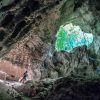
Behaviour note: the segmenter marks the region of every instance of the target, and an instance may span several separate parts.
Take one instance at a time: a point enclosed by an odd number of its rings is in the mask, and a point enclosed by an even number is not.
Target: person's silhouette
[[[28,75],[28,71],[25,71],[23,75],[23,77],[20,82],[25,83],[26,79],[27,81]]]

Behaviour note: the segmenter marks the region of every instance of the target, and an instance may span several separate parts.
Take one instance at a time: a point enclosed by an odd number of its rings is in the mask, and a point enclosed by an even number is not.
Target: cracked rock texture
[[[55,89],[52,95],[51,93],[51,98],[47,99],[48,100],[67,100],[65,99],[72,100],[91,100],[91,98],[94,100],[99,100],[99,96],[97,94],[97,98],[92,98],[93,96],[89,94],[89,95],[83,94],[88,92],[86,90],[88,89],[94,93],[95,96],[95,92],[90,88],[97,86],[95,84],[99,84],[99,81],[95,81],[97,82],[92,84],[93,79],[98,78],[99,80],[100,74],[100,40],[100,1],[98,0],[0,0],[0,53],[1,61],[5,61],[9,62],[14,66],[18,66],[21,68],[30,68],[33,72],[33,78],[35,81],[39,81],[41,79],[56,79],[60,77],[66,77],[73,76],[74,78],[79,77],[86,79],[90,79],[91,81],[87,86],[83,81],[83,84],[79,83],[76,82],[76,85],[69,89],[66,85],[67,85],[67,81],[61,80],[61,84],[65,85],[64,86],[61,90],[59,90],[55,94],[56,90]],[[72,53],[62,52],[58,52],[54,51],[54,43],[56,38],[55,37],[56,33],[59,28],[60,25],[64,25],[68,23],[72,23],[76,25],[80,25],[81,28],[84,32],[93,33],[94,37],[94,40],[90,47],[88,48],[84,46],[82,47],[75,48]],[[82,98],[76,95],[79,93],[79,91],[82,96]],[[59,80],[56,84],[60,84]],[[78,91],[75,90],[78,86]],[[62,91],[66,94],[61,94],[63,93],[60,91]],[[81,85],[85,89],[81,88]],[[71,81],[72,84],[75,83]],[[74,91],[76,94],[72,93]],[[66,91],[70,91],[71,92],[66,92]],[[64,95],[64,98],[61,96]],[[70,88],[71,84],[69,84]],[[81,90],[84,92],[80,92]],[[71,98],[74,97],[75,99]]]

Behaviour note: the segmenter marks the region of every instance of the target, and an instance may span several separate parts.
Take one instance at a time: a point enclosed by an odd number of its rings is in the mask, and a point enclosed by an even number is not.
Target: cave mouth
[[[67,24],[65,26],[63,25],[61,25],[58,31],[56,36],[55,49],[57,51],[64,51],[69,52],[69,53],[73,51],[73,49],[77,47],[81,47],[85,45],[88,47],[90,46],[91,43],[92,45],[93,39],[93,34],[91,33],[87,33],[83,32],[81,28],[79,27],[81,26],[75,25],[74,25],[71,23]]]

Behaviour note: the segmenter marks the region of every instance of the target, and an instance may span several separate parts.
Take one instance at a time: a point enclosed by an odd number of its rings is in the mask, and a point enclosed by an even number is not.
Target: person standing
[[[28,77],[28,71],[26,70],[23,75],[22,80],[21,78],[20,82],[25,83],[27,81]]]

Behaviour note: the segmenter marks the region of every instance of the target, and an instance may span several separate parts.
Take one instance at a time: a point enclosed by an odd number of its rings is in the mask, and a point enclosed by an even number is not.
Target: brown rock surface
[[[24,72],[28,69],[28,72],[29,80],[32,80],[34,76],[35,81],[36,80],[39,80],[41,76],[40,72],[40,68],[36,66],[38,65],[37,64],[33,64],[33,61],[38,60],[41,58],[42,54],[42,47],[43,43],[39,37],[37,36],[30,36],[21,41],[17,43],[16,44],[9,52],[9,53],[4,56],[3,58],[4,59],[0,61],[0,70],[6,73],[8,74],[6,75],[9,75],[8,79],[15,80],[17,80],[22,77]],[[32,71],[33,69],[33,73]]]
[[[21,68],[21,67],[11,63],[11,62],[4,60],[0,60],[0,77],[1,79],[5,79],[5,78],[9,80],[14,80],[18,81],[19,79],[19,78],[23,77],[24,72],[28,69],[24,68]],[[32,73],[31,68],[28,72],[29,76],[29,80],[32,80],[32,78],[30,74],[30,71],[32,75]]]

